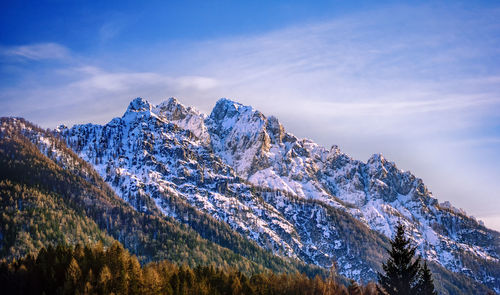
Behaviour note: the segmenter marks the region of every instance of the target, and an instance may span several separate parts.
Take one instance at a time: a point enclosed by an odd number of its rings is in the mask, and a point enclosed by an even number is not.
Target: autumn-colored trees
[[[179,266],[166,261],[154,262],[141,267],[136,257],[128,253],[120,243],[115,241],[107,250],[100,243],[93,247],[77,247],[62,246],[42,248],[36,257],[29,255],[19,260],[10,263],[4,262],[0,264],[0,287],[3,294],[169,294],[302,294],[333,295],[376,294],[374,285],[360,286],[354,282],[347,288],[337,282],[319,277],[311,278],[303,274],[278,274],[270,272],[256,274],[249,276],[235,269],[225,270],[211,266],[200,266],[193,268],[185,265]]]

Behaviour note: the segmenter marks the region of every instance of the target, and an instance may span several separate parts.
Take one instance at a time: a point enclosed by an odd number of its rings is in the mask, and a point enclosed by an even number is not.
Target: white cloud
[[[73,70],[76,72],[83,72],[85,75],[76,81],[68,85],[68,87],[78,88],[84,91],[93,92],[107,91],[113,93],[126,93],[131,91],[135,92],[139,89],[161,87],[173,89],[185,89],[206,90],[214,87],[218,84],[216,80],[208,77],[196,76],[184,76],[174,77],[158,73],[150,72],[108,72],[96,67],[82,67]]]
[[[218,84],[217,80],[213,78],[197,76],[180,76],[182,77],[175,78],[174,81],[176,83],[182,88],[192,88],[202,90],[206,90],[215,88]]]
[[[36,44],[24,45],[20,46],[0,47],[0,54],[5,56],[23,59],[34,60],[62,60],[70,58],[70,52],[67,48],[62,45],[55,43],[40,43]]]
[[[181,93],[190,93],[195,97],[199,97],[199,94],[211,89],[218,84],[217,79],[201,76],[172,76],[154,72],[110,71],[99,67],[86,65],[79,67],[61,69],[47,73],[42,73],[38,75],[49,75],[53,81],[69,80],[69,83],[55,83],[48,85],[31,80],[24,81],[25,85],[5,89],[0,94],[0,107],[7,115],[22,116],[48,127],[54,127],[62,123],[69,125],[77,123],[94,122],[104,123],[116,116],[120,116],[132,98],[140,96],[146,98],[152,102],[157,103],[171,96],[177,96]]]

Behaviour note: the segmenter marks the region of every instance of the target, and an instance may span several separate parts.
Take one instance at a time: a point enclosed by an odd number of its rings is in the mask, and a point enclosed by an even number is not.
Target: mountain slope
[[[383,238],[368,230],[348,214],[343,214],[349,225],[345,232],[353,232],[351,245],[344,242],[335,229],[342,220],[325,218],[330,207],[322,203],[317,203],[308,211],[294,208],[307,206],[305,199],[291,201],[287,195],[277,192],[280,203],[288,202],[288,212],[295,212],[300,215],[286,217],[284,212],[263,198],[271,198],[270,194],[265,194],[246,182],[218,157],[213,155],[211,148],[198,138],[191,131],[182,129],[171,123],[163,115],[166,109],[152,111],[153,107],[145,101],[139,99],[132,102],[122,118],[115,118],[109,124],[102,126],[88,124],[61,131],[67,138],[69,144],[86,160],[93,163],[96,168],[111,184],[117,193],[134,206],[137,210],[147,212],[160,208],[165,215],[173,217],[186,224],[193,225],[193,211],[185,212],[186,208],[193,206],[205,214],[204,220],[211,220],[211,216],[228,224],[240,233],[253,239],[261,245],[283,256],[297,257],[308,263],[312,263],[329,268],[340,256],[344,259],[339,263],[343,274],[359,278],[360,269],[365,269],[373,279],[385,245]],[[299,220],[309,220],[311,214],[317,216],[310,225],[318,229],[326,228],[327,232],[313,235],[312,232],[295,230]],[[365,252],[357,250],[364,239],[370,239],[374,255],[358,255]],[[201,227],[199,233],[206,236],[205,228]],[[320,243],[324,245],[323,249],[317,248]],[[353,253],[346,255],[350,249],[354,249]],[[193,125],[186,121],[185,125]]]
[[[49,244],[93,244],[100,242],[107,246],[113,239],[98,227],[92,220],[60,202],[57,196],[43,192],[35,188],[6,180],[1,180],[0,185],[0,192],[1,198],[0,211],[4,214],[0,215],[1,232],[0,257],[8,259],[19,258],[28,253],[35,253],[42,247]]]
[[[234,230],[281,256],[297,258],[327,268],[336,260],[340,273],[352,278],[367,280],[373,279],[384,256],[384,249],[396,222],[401,221],[411,229],[411,237],[423,256],[432,262],[444,276],[453,277],[446,269],[465,275],[499,290],[499,234],[486,228],[470,217],[445,204],[439,204],[420,179],[399,169],[380,155],[375,155],[366,163],[349,158],[335,146],[328,150],[307,139],[299,139],[287,132],[275,117],[268,118],[252,108],[224,99],[219,100],[209,117],[170,99],[156,107],[139,98],[132,101],[124,115],[104,125],[77,125],[71,128],[60,127],[57,131],[82,158],[92,164],[120,196],[140,212],[160,210],[163,214],[191,226],[207,238],[217,242],[217,238],[207,234],[203,225],[205,221],[226,223]]]
[[[267,269],[279,272],[305,271],[312,274],[323,272],[319,269],[310,267],[302,263],[284,260],[271,254],[242,238],[231,238],[239,243],[240,252],[246,254],[247,258],[203,238],[191,229],[161,215],[157,209],[147,213],[136,211],[114,193],[89,164],[79,158],[56,137],[22,119],[2,118],[0,122],[0,185],[2,200],[2,218],[17,220],[19,215],[25,216],[27,225],[19,226],[12,232],[12,225],[20,222],[5,223],[2,229],[2,258],[17,257],[32,253],[45,246],[63,241],[68,244],[85,243],[100,240],[108,244],[112,241],[111,236],[121,242],[143,262],[165,259],[194,266],[199,264],[206,265],[211,263],[226,268],[230,266],[249,273],[263,271]],[[34,233],[33,243],[22,240],[24,236],[30,235],[29,226],[46,228],[51,226],[57,229],[57,236],[39,237],[40,231]],[[39,222],[33,214],[47,211],[48,221]],[[16,253],[8,254],[10,245],[21,239]],[[60,218],[56,225],[53,216]],[[231,240],[228,236],[220,240]]]
[[[50,244],[93,244],[101,241],[105,246],[109,246],[113,240],[106,232],[101,230],[93,220],[66,203],[60,195],[39,185],[37,178],[43,179],[46,186],[56,185],[61,179],[55,179],[54,175],[42,175],[48,171],[57,170],[57,165],[49,161],[39,153],[38,149],[24,136],[19,136],[14,130],[8,130],[2,120],[0,135],[0,212],[3,212],[0,216],[0,256],[9,260],[13,258],[19,259],[25,255],[35,253],[41,248]]]
[[[421,180],[407,171],[399,170],[394,163],[388,161],[381,155],[374,155],[365,163],[355,160],[344,154],[334,145],[329,151],[307,139],[301,140],[286,132],[279,122],[273,117],[267,118],[257,110],[222,98],[216,105],[206,123],[212,139],[212,145],[216,153],[253,184],[272,189],[283,189],[301,198],[314,199],[339,208],[343,208],[372,229],[390,238],[396,223],[401,220],[411,231],[411,236],[424,258],[437,263],[455,272],[462,272],[481,282],[486,282],[498,289],[500,282],[500,265],[499,261],[500,245],[500,233],[488,229],[474,219],[447,204],[439,204]],[[235,144],[239,144],[236,149],[231,149]]]

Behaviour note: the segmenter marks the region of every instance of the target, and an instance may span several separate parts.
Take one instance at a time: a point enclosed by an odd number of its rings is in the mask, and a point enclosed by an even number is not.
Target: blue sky
[[[120,1],[1,1],[0,10],[0,116],[22,116],[44,127],[89,122],[104,123],[123,112],[131,99],[141,95],[156,104],[171,96],[208,113],[218,98],[227,97],[255,107],[268,115],[276,115],[290,132],[302,137],[309,137],[326,147],[336,143],[344,152],[364,161],[372,154],[381,152],[400,167],[421,177],[439,201],[450,201],[500,231],[500,5],[494,1],[435,2],[413,1],[246,1],[147,1],[147,3]]]

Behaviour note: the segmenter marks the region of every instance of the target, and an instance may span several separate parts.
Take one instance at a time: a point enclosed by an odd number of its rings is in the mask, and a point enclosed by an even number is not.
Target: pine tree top
[[[388,251],[390,258],[381,266],[386,274],[378,273],[380,286],[389,294],[402,294],[404,295],[417,294],[420,280],[420,257],[415,258],[416,247],[412,247],[410,239],[405,237],[405,227],[402,223],[398,223],[396,229],[396,235],[391,241],[391,250]]]

